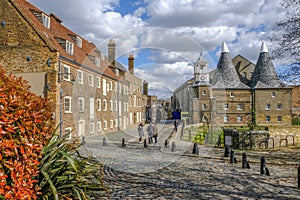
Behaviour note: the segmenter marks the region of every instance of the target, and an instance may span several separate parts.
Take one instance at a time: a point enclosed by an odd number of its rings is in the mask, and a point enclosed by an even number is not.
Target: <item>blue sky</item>
[[[97,45],[102,52],[107,53],[107,44],[109,39],[114,38],[117,46],[117,53],[118,61],[122,63],[127,67],[127,57],[130,52],[135,54],[135,74],[144,80],[148,81],[150,94],[155,94],[162,98],[169,98],[172,92],[185,81],[193,77],[193,68],[187,63],[194,62],[202,51],[209,64],[211,69],[215,68],[220,54],[220,47],[223,41],[227,43],[232,57],[240,54],[255,63],[258,57],[262,41],[266,41],[271,53],[272,45],[267,38],[271,34],[273,24],[283,16],[284,11],[279,4],[280,0],[171,0],[121,0],[76,0],[53,0],[49,1],[41,0],[28,0],[48,14],[53,13],[63,19],[63,24],[78,34]],[[283,62],[274,60],[275,67]]]

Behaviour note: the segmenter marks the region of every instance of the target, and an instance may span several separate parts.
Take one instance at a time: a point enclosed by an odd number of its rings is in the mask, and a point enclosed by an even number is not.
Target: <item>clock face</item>
[[[202,75],[201,74],[200,79],[201,81],[205,81],[206,80],[206,76]]]

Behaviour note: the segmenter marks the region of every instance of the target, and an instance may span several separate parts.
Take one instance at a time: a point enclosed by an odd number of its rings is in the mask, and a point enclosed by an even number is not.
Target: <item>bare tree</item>
[[[299,84],[300,68],[300,0],[282,0],[281,5],[285,10],[285,16],[281,20],[274,24],[273,29],[273,34],[269,39],[277,44],[274,49],[272,53],[275,58],[280,59],[287,61],[290,65],[287,66],[287,70],[283,73],[281,78],[289,82],[293,79],[292,82],[296,80]]]

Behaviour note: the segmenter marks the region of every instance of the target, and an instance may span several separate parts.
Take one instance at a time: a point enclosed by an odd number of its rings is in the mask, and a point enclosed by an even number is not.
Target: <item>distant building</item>
[[[251,124],[262,126],[275,125],[287,125],[291,124],[292,116],[291,112],[292,108],[292,89],[281,82],[276,73],[272,63],[265,43],[262,44],[261,51],[256,65],[239,55],[231,59],[229,50],[225,42],[223,43],[221,55],[218,62],[217,69],[211,72],[208,71],[208,64],[202,55],[194,64],[194,78],[186,82],[176,89],[172,98],[174,110],[179,110],[182,112],[188,112],[188,119],[189,123],[198,123],[217,124],[225,126],[247,126]]]

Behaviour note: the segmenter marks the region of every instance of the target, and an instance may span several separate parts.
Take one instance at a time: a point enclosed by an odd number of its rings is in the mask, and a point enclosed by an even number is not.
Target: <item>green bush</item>
[[[101,191],[106,192],[105,188],[102,181],[102,165],[92,157],[85,157],[80,154],[78,150],[81,144],[75,140],[65,140],[66,136],[59,138],[58,135],[54,135],[47,146],[46,145],[43,151],[44,155],[43,154],[42,164],[40,165],[39,186],[41,189],[41,194],[39,198],[44,200],[51,199],[89,199],[93,193]]]

